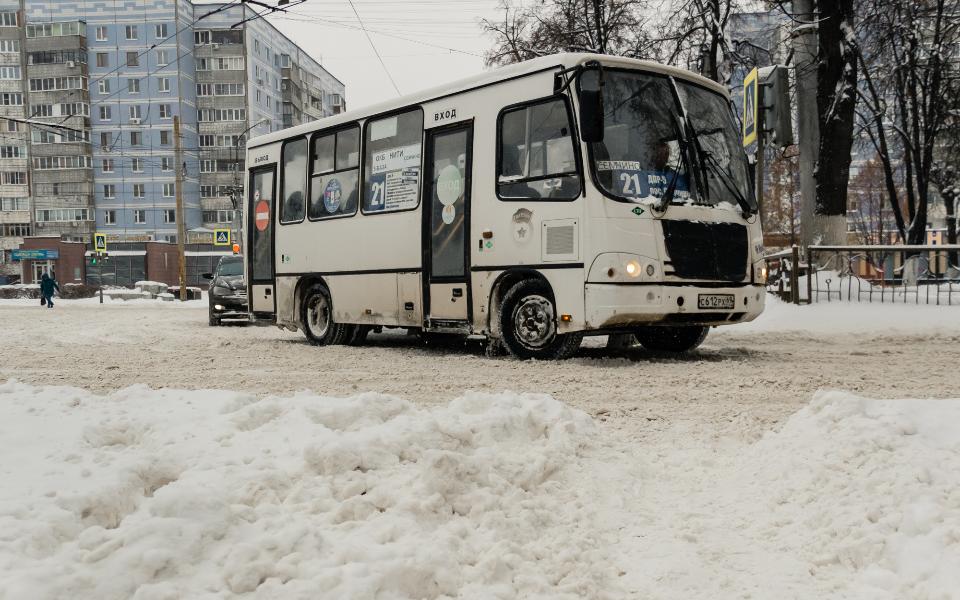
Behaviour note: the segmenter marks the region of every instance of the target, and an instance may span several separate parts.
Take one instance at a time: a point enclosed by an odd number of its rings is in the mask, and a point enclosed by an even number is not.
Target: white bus
[[[371,329],[393,327],[468,335],[522,358],[563,359],[576,351],[584,335],[605,334],[620,342],[637,341],[649,349],[680,352],[699,346],[709,327],[753,320],[764,307],[762,237],[747,166],[725,88],[693,73],[649,62],[602,55],[558,54],[506,67],[465,80],[252,139],[247,147],[247,273],[251,318],[302,332],[315,345],[360,343]]]

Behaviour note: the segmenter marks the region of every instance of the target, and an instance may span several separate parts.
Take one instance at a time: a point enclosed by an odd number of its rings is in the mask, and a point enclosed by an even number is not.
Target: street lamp
[[[270,118],[263,118],[247,128],[238,136],[234,145],[234,184],[231,196],[233,211],[232,223],[234,231],[239,233],[242,229],[237,225],[237,216],[240,211],[241,201],[241,189],[239,177],[239,148],[240,142],[249,131],[262,124],[271,122]],[[239,239],[239,234],[233,239]]]

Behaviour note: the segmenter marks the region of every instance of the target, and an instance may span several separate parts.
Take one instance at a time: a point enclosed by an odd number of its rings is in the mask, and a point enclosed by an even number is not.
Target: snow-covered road
[[[400,335],[375,336],[365,348],[315,348],[273,328],[205,326],[205,305],[63,302],[50,312],[23,302],[0,302],[0,323],[6,335],[0,385],[0,413],[0,599],[55,598],[349,598],[960,598],[960,399],[957,365],[960,308],[831,305],[800,308],[774,303],[758,322],[712,332],[701,352],[681,360],[636,351],[612,356],[593,341],[573,361],[541,363],[486,358],[475,348],[426,348]]]

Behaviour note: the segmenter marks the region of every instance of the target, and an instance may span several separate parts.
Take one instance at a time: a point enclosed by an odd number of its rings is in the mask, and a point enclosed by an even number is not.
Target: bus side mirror
[[[579,78],[578,97],[580,116],[579,122],[581,138],[585,143],[597,143],[603,141],[604,133],[604,111],[602,91],[603,81],[602,73],[599,67],[583,70]]]

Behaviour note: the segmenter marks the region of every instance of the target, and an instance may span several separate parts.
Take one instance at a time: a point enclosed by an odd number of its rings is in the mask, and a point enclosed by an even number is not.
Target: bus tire
[[[346,331],[344,325],[336,323],[333,318],[332,300],[328,289],[323,284],[316,284],[307,289],[301,304],[301,320],[305,336],[311,344],[320,346],[337,344],[341,342]]]
[[[500,305],[498,316],[502,344],[511,355],[520,359],[561,360],[568,358],[576,352],[582,340],[582,333],[559,334],[557,330],[556,312],[551,291],[548,284],[544,281],[536,279],[526,279],[515,284],[506,292]]]
[[[363,345],[366,340],[368,333],[371,331],[372,327],[367,325],[351,325],[351,332],[346,337],[343,342],[345,345],[354,346],[358,346]]]
[[[636,335],[632,333],[612,333],[608,337],[606,348],[612,350],[627,350],[637,345],[638,341]]]
[[[662,352],[679,353],[688,352],[695,349],[701,345],[707,336],[710,327],[704,326],[651,326],[638,328],[635,335],[638,342],[647,350]]]

